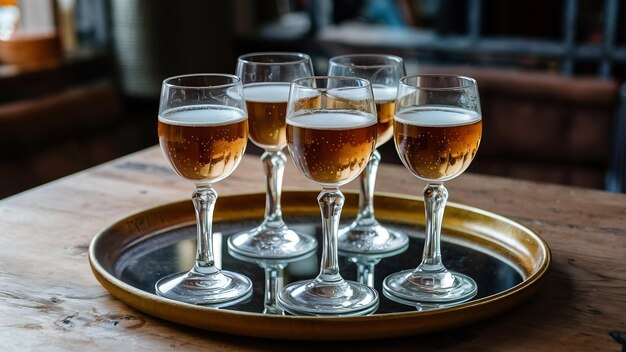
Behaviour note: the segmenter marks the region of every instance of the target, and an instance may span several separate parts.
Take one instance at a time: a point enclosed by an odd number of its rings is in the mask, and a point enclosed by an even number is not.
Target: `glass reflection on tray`
[[[114,271],[115,276],[128,284],[147,292],[154,293],[154,284],[160,278],[168,274],[188,269],[193,264],[196,230],[194,224],[167,230],[157,235],[147,236],[128,249],[120,256]],[[475,279],[479,288],[475,300],[504,291],[522,282],[522,277],[517,268],[499,258],[493,253],[485,252],[446,241],[444,228],[442,251],[446,266],[451,269],[464,273]],[[214,242],[217,265],[222,268],[236,271],[249,277],[253,282],[253,294],[247,301],[223,309],[248,312],[274,314],[279,313],[266,306],[265,270],[255,261],[248,262],[235,258],[227,252],[226,237],[244,228],[248,228],[257,223],[258,219],[216,222],[214,226]],[[382,292],[382,281],[390,274],[411,266],[420,260],[414,253],[420,253],[423,247],[424,227],[386,222],[384,224],[402,231],[410,237],[409,249],[397,255],[379,259],[373,257],[372,261],[379,261],[375,268],[373,280],[374,287],[378,292]],[[319,259],[321,247],[318,252],[308,257],[286,264],[282,272],[282,285],[301,280],[314,278],[319,273]],[[317,216],[286,216],[285,220],[294,230],[316,234],[317,238],[321,239],[321,229]],[[410,311],[415,311],[416,308],[392,301],[380,294],[380,305],[375,314]],[[340,256],[341,275],[346,279],[357,280],[358,270],[353,258]]]

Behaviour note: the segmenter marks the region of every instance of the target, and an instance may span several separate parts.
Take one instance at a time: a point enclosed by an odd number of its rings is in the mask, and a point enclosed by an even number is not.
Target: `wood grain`
[[[0,201],[0,342],[3,350],[109,350],[126,349],[239,351],[345,350],[368,350],[385,351],[431,349],[483,351],[619,350],[620,346],[608,334],[615,329],[626,332],[626,195],[468,174],[448,183],[450,200],[489,210],[511,218],[531,228],[547,241],[553,252],[553,265],[548,278],[538,293],[528,302],[508,313],[472,326],[430,335],[378,341],[339,343],[332,347],[327,343],[301,343],[237,337],[183,327],[145,315],[126,306],[107,293],[92,276],[87,260],[87,248],[94,234],[115,220],[137,211],[189,197],[193,187],[179,178],[168,168],[158,148],[154,147]],[[256,156],[247,156],[232,176],[214,186],[221,195],[265,190],[261,166]],[[379,172],[377,190],[419,195],[424,185],[399,166],[383,164]],[[285,174],[285,189],[319,189],[316,185],[301,176],[290,161]],[[343,189],[356,189],[354,182]]]

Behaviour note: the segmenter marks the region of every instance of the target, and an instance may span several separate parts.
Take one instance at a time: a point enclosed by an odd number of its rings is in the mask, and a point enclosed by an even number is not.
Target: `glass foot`
[[[318,280],[308,280],[290,284],[281,290],[278,296],[278,305],[287,312],[294,315],[315,316],[354,316],[367,315],[376,311],[379,302],[378,293],[372,288],[355,282],[343,280],[336,282],[329,283]]]
[[[477,285],[473,279],[463,274],[447,271],[443,272],[431,273],[421,272],[411,269],[389,275],[383,282],[383,293],[387,298],[400,303],[426,309],[440,308],[464,302],[475,296],[477,292]]]
[[[272,228],[262,225],[254,229],[229,236],[228,243],[229,250],[235,253],[249,258],[270,259],[275,259],[288,258],[305,255],[314,251],[317,247],[317,241],[313,236],[306,234],[296,232],[286,227],[276,228]]]
[[[368,226],[360,225],[355,221],[351,225],[340,230],[338,238],[338,249],[343,253],[352,253],[359,254],[363,253],[374,254],[381,254],[391,252],[395,252],[399,250],[404,249],[408,246],[408,238],[406,234],[395,230],[384,227],[377,223]]]
[[[157,281],[155,285],[156,294],[163,297],[182,302],[201,305],[209,305],[219,307],[223,307],[233,305],[246,300],[252,294],[252,283],[249,278],[241,274],[227,271],[216,271],[208,274],[200,273],[193,270],[188,272],[175,273],[164,277]]]

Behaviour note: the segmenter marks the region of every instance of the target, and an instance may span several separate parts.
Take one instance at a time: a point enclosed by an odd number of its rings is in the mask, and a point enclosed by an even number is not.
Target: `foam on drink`
[[[197,105],[171,109],[165,111],[158,116],[159,122],[166,123],[170,125],[183,126],[215,126],[227,124],[236,123],[246,119],[246,114],[240,109],[233,107],[210,105]]]
[[[397,88],[389,86],[381,85],[373,85],[372,87],[374,98],[376,102],[383,102],[394,101],[396,100]]]
[[[293,117],[288,122],[289,125],[305,128],[310,128],[328,130],[364,127],[370,126],[376,123],[376,119],[371,115],[363,112],[355,111],[346,112],[338,110],[339,111],[329,110],[320,110]]]
[[[283,102],[287,102],[289,96],[290,84],[288,83],[254,83],[252,84],[248,84],[244,86],[244,93],[246,101],[268,103]]]
[[[395,120],[402,123],[419,126],[428,127],[453,127],[455,126],[471,124],[481,120],[481,115],[474,111],[460,108],[438,107],[426,107],[422,108],[416,108],[403,111],[395,115]]]

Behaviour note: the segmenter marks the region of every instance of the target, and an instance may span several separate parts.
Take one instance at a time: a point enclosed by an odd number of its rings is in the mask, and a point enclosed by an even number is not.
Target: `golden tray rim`
[[[495,294],[447,308],[425,311],[387,313],[355,317],[309,317],[265,315],[261,313],[242,312],[195,305],[169,300],[136,288],[122,281],[106,270],[96,258],[96,252],[103,241],[112,239],[123,243],[125,249],[139,238],[194,221],[193,207],[190,200],[180,200],[144,210],[117,220],[99,232],[92,240],[89,247],[89,262],[94,275],[101,285],[117,298],[128,305],[147,314],[187,326],[231,334],[258,337],[295,340],[363,340],[414,335],[444,330],[483,320],[509,310],[523,302],[535,293],[545,277],[551,262],[551,252],[546,242],[530,229],[506,217],[477,208],[453,202],[447,204],[443,224],[447,233],[453,233],[463,240],[490,247],[517,264],[522,271],[523,281],[513,287]],[[423,198],[394,193],[375,192],[377,219],[424,225]],[[225,195],[219,197],[214,214],[214,222],[264,216],[265,194],[256,192]],[[282,194],[282,209],[284,214],[303,215],[319,214],[319,208],[316,202],[301,203],[302,199],[314,199],[319,191],[303,190],[285,190]],[[346,200],[342,216],[355,216],[357,209],[358,192],[345,191]],[[496,238],[503,235],[493,229],[511,229],[510,237]],[[128,228],[135,232],[128,233]]]

